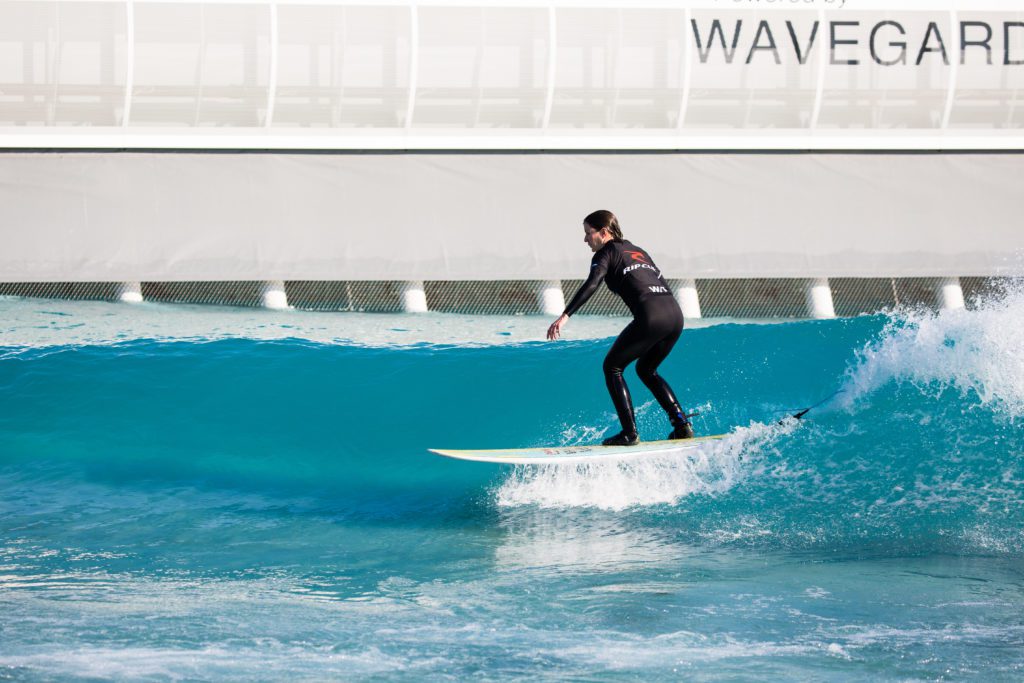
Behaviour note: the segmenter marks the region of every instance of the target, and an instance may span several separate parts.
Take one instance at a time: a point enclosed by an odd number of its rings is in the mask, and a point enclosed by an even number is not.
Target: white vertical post
[[[819,71],[817,77],[815,98],[809,123],[809,128],[813,129],[817,128],[823,103],[826,66],[829,62],[831,46],[824,37],[822,37],[818,40],[819,48],[819,56],[818,65]],[[824,6],[819,10],[817,36],[823,36],[822,32],[826,30],[825,13]]]
[[[286,294],[284,280],[271,280],[262,283],[261,299],[263,307],[271,309],[285,309],[289,308]]]
[[[948,53],[951,57],[949,78],[946,101],[940,126],[943,129],[948,128],[955,99],[957,84],[958,69],[960,61],[960,41],[958,16],[955,9],[950,9],[950,30],[951,42],[955,40],[956,50],[949,50]],[[956,56],[953,56],[954,51]]]
[[[279,53],[278,22],[277,2],[271,2],[269,9],[270,13],[270,23],[269,27],[270,33],[270,46],[267,105],[264,126],[268,128],[272,126],[275,106],[278,76],[278,57]]]
[[[401,299],[402,311],[409,313],[423,313],[428,312],[428,308],[423,281],[410,281],[404,283],[401,292]]]
[[[606,82],[613,81],[614,88],[610,110],[606,109],[605,118],[607,125],[614,126],[616,121],[621,92],[620,80],[618,73],[624,39],[624,30],[623,11],[621,7],[616,10],[617,15],[615,40],[611,54],[611,58],[605,57]]]
[[[129,126],[131,111],[132,96],[134,85],[135,45],[134,16],[134,0],[128,0],[126,4],[126,19],[127,35],[126,76],[124,100],[121,127]]]
[[[557,60],[557,20],[555,7],[551,5],[548,9],[548,36],[549,44],[546,74],[546,86],[545,105],[541,123],[541,129],[548,129],[553,105]]]
[[[60,4],[54,3],[56,22],[53,32],[48,31],[47,50],[47,77],[52,85],[50,98],[47,107],[47,123],[52,126],[55,122],[59,90],[60,65],[62,58],[62,46],[61,19]]]
[[[834,306],[831,289],[827,278],[815,278],[807,281],[806,298],[808,312],[811,317],[819,319],[834,318],[835,314]]]
[[[678,281],[674,294],[676,299],[679,304],[683,314],[684,318],[695,319],[700,319],[702,316],[697,290],[694,278],[689,278]]]
[[[128,303],[139,303],[143,302],[143,297],[140,282],[122,282],[118,284],[116,295],[117,301]]]
[[[414,114],[418,83],[419,43],[419,29],[417,5],[413,4],[410,7],[410,54],[409,77],[409,88],[404,128],[411,128]]]
[[[564,312],[566,304],[560,281],[556,280],[552,280],[539,283],[537,291],[538,303],[540,309],[543,314],[550,316],[556,316],[560,315]]]
[[[691,22],[692,14],[691,9],[687,6],[684,17],[685,25],[683,45],[683,74],[682,93],[677,118],[676,126],[677,130],[682,130],[685,125],[685,120],[689,102],[692,82],[692,70],[691,41],[692,24]]]
[[[946,310],[965,309],[965,303],[962,288],[959,277],[946,277],[941,280],[938,292],[938,304],[941,309]]]
[[[200,37],[200,42],[198,58],[196,64],[195,76],[196,82],[196,98],[195,102],[193,126],[198,128],[202,105],[205,76],[206,78],[205,68],[208,40],[206,24],[205,5],[199,4],[199,13],[200,21],[199,25]]]

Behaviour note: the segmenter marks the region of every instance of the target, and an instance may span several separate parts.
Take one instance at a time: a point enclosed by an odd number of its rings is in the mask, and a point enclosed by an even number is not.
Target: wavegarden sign
[[[789,20],[695,19],[690,21],[697,54],[702,64],[718,57],[730,65],[738,59],[746,65],[759,60],[782,64],[788,59],[804,65],[822,44],[827,45],[829,64],[856,66],[869,59],[880,66],[919,65],[930,60],[939,60],[947,66],[952,58],[965,63],[1011,66],[1024,65],[1024,21],[1002,21],[962,20],[955,23],[955,32],[952,26],[933,21],[913,25],[892,19],[867,22],[855,19],[803,22]]]
[[[502,0],[497,4],[483,0],[225,0],[213,4],[196,0],[47,0],[0,2],[0,26],[19,27],[0,40],[0,82],[0,146],[20,148],[503,150],[674,149],[1024,149],[1024,106],[1024,0]]]

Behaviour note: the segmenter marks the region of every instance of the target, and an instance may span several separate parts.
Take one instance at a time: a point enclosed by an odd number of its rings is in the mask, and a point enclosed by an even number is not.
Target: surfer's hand
[[[549,327],[547,334],[547,340],[557,340],[560,336],[561,327],[566,323],[569,317],[563,314]]]

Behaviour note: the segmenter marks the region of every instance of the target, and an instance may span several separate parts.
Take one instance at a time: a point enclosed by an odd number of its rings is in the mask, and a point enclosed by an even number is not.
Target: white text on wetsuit
[[[640,268],[645,268],[650,269],[660,274],[657,268],[645,263],[639,263],[629,266],[625,267],[623,270],[623,275],[627,274],[633,270]]]

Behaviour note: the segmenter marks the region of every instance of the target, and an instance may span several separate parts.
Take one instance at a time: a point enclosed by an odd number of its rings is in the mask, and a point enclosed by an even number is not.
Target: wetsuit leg
[[[657,369],[673,348],[680,336],[683,328],[683,318],[674,301],[667,305],[658,305],[654,313],[660,328],[667,329],[667,334],[648,349],[638,360],[636,366],[637,374],[669,416],[674,425],[679,420],[685,420],[675,394],[664,378],[658,374]]]
[[[631,395],[622,374],[626,366],[641,356],[654,343],[644,325],[635,320],[622,331],[605,358],[603,366],[607,387],[624,432],[631,434],[637,433]]]
[[[679,335],[677,334],[656,344],[638,360],[636,367],[637,374],[654,396],[662,408],[672,416],[678,407],[678,401],[671,388],[662,376],[657,373],[657,368],[672,349]]]
[[[672,349],[683,330],[683,318],[678,305],[671,297],[658,297],[644,302],[636,317],[621,333],[606,356],[603,367],[609,392],[624,431],[630,434],[636,434],[635,418],[630,393],[623,377],[623,371],[632,362],[639,359],[637,373],[675,424],[677,417],[682,414],[675,396],[665,380],[657,374],[656,369]]]

